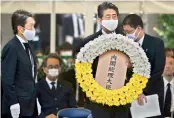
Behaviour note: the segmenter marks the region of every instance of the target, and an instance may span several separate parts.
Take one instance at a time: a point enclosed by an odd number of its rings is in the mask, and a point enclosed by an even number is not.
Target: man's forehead
[[[131,31],[135,29],[129,25],[123,25],[123,30],[127,31]]]
[[[174,58],[170,56],[167,56],[166,59],[166,61],[170,61],[174,63]]]
[[[104,15],[108,15],[113,14],[117,15],[116,11],[113,9],[107,9],[103,11]]]
[[[129,25],[123,25],[124,28],[133,28]]]

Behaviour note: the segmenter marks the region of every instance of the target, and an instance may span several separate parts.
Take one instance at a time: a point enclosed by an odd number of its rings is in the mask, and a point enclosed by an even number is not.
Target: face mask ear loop
[[[139,35],[141,32],[140,30],[136,38],[136,42]]]

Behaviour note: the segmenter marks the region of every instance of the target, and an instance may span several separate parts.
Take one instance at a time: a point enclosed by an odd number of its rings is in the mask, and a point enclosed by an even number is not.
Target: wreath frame
[[[116,106],[125,105],[131,103],[136,99],[138,98],[138,95],[142,93],[144,88],[146,87],[146,83],[148,82],[148,78],[150,78],[150,64],[146,55],[143,49],[135,42],[127,37],[120,34],[117,34],[114,33],[110,34],[102,35],[89,42],[83,47],[81,48],[79,53],[77,54],[77,58],[75,64],[75,68],[77,81],[82,89],[91,100],[104,105],[104,104],[110,106]],[[99,85],[94,79],[92,73],[92,64],[95,58],[108,51],[110,50],[117,50],[122,52],[129,56],[131,62],[133,67],[133,71],[134,73],[127,84],[121,88],[112,90],[106,89]]]

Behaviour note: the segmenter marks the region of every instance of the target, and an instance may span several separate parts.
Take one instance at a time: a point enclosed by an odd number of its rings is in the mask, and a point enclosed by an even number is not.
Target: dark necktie
[[[26,53],[30,61],[31,61],[30,58],[30,54],[29,53],[30,47],[28,43],[22,43],[24,44]]]
[[[171,111],[170,113],[171,109],[171,98],[172,100],[171,95],[171,91],[170,86],[171,86],[169,82],[167,85],[168,87],[166,93],[165,101],[164,106],[164,116],[167,117],[171,117]]]
[[[55,82],[51,82],[52,88],[51,89],[54,93],[56,89],[55,86]]]

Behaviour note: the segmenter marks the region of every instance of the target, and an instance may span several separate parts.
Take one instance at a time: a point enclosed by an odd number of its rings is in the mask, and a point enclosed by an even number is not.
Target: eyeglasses
[[[61,67],[58,65],[50,65],[46,67],[49,69],[55,69],[53,68],[58,69]]]

